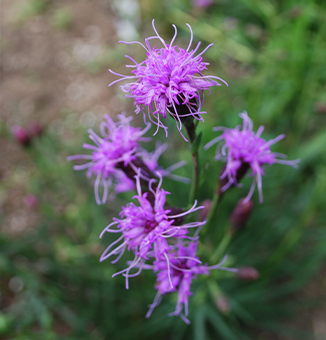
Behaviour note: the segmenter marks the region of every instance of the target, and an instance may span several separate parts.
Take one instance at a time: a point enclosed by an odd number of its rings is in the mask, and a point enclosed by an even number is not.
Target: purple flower
[[[243,125],[232,129],[221,127],[217,127],[212,130],[217,131],[223,131],[222,135],[214,139],[204,146],[204,150],[219,142],[224,140],[224,145],[217,148],[215,160],[223,159],[226,163],[225,170],[220,178],[228,180],[228,183],[222,188],[222,192],[226,190],[232,185],[240,186],[237,182],[237,173],[240,168],[244,166],[251,169],[251,174],[254,178],[252,185],[248,194],[243,203],[249,202],[257,183],[259,193],[260,203],[263,203],[262,184],[262,177],[264,174],[263,166],[267,164],[271,165],[275,163],[285,164],[297,168],[297,164],[299,160],[290,161],[285,159],[286,155],[272,152],[269,147],[285,137],[284,134],[268,141],[260,137],[265,127],[261,125],[256,133],[254,133],[252,120],[248,117],[247,112],[243,112],[238,115],[243,119]]]
[[[25,146],[29,145],[30,141],[31,141],[31,137],[28,132],[28,130],[20,126],[14,126],[12,129],[12,133],[17,142],[22,145]]]
[[[88,177],[96,176],[94,188],[96,201],[98,204],[105,203],[108,195],[108,189],[114,180],[121,184],[121,178],[126,178],[121,175],[121,170],[117,169],[117,164],[123,164],[124,167],[130,165],[136,169],[132,162],[136,159],[139,148],[138,141],[147,141],[150,139],[142,137],[150,128],[150,124],[143,130],[130,126],[130,122],[134,117],[127,117],[123,113],[118,116],[119,122],[115,123],[110,116],[105,115],[105,121],[101,122],[100,129],[102,138],[95,134],[92,130],[88,130],[90,138],[96,145],[84,144],[83,147],[92,151],[92,155],[76,155],[68,157],[68,160],[83,159],[89,160],[87,164],[73,166],[75,170],[79,170],[88,169],[87,172]],[[104,188],[102,200],[100,200],[99,193],[99,186],[102,184]],[[127,187],[130,187],[130,183],[128,180]]]
[[[175,311],[168,315],[179,315],[186,323],[190,323],[186,316],[188,316],[188,297],[192,295],[190,288],[193,279],[196,279],[198,274],[204,274],[209,275],[211,269],[220,269],[228,271],[237,272],[237,269],[227,268],[221,267],[227,259],[227,256],[218,264],[214,266],[202,265],[201,261],[196,255],[198,241],[191,241],[187,247],[180,241],[176,246],[171,247],[166,259],[161,258],[161,259],[155,261],[153,267],[148,266],[148,269],[152,269],[159,274],[157,274],[157,282],[155,287],[158,291],[153,303],[150,307],[146,317],[149,318],[153,310],[160,302],[161,296],[167,293],[178,291],[178,299]]]
[[[168,215],[172,211],[164,208],[166,197],[169,193],[161,188],[161,180],[156,190],[151,189],[155,180],[152,179],[149,183],[150,192],[154,195],[154,202],[151,204],[147,197],[149,193],[142,194],[140,184],[139,172],[136,178],[136,182],[138,195],[134,197],[138,200],[139,206],[132,203],[127,204],[127,206],[122,208],[120,215],[121,219],[115,218],[113,223],[109,224],[101,233],[100,238],[107,232],[112,233],[121,233],[122,235],[115,241],[107,247],[100,259],[101,262],[113,255],[117,255],[117,258],[111,263],[116,263],[121,257],[126,249],[134,251],[135,259],[129,265],[129,267],[120,272],[114,274],[113,276],[123,273],[126,278],[126,288],[128,288],[128,278],[139,274],[145,261],[151,257],[158,259],[165,258],[169,247],[167,239],[171,237],[178,238],[185,238],[188,232],[187,228],[202,226],[207,222],[194,222],[182,225],[175,225],[174,223],[177,218],[187,215],[203,207],[196,207],[197,200],[192,208],[185,212],[174,215]],[[129,274],[130,270],[134,268],[140,268],[136,274]],[[116,224],[117,229],[110,229]],[[110,250],[115,246],[114,250]]]
[[[144,112],[144,107],[147,107],[149,120],[157,125],[157,131],[161,126],[167,134],[167,128],[161,121],[160,114],[165,119],[167,111],[177,122],[177,126],[184,139],[186,139],[181,132],[182,124],[182,118],[191,116],[197,120],[203,121],[201,114],[207,113],[200,111],[203,99],[202,94],[203,90],[207,90],[214,85],[221,86],[219,82],[213,79],[219,80],[227,85],[225,81],[218,77],[212,76],[205,76],[202,72],[206,69],[208,64],[202,60],[202,55],[206,50],[214,44],[208,45],[205,49],[196,56],[195,55],[201,45],[200,41],[194,49],[190,49],[193,38],[193,33],[189,24],[187,24],[191,33],[191,38],[187,50],[173,45],[178,30],[174,24],[175,33],[169,45],[167,44],[162,37],[158,35],[153,20],[152,24],[156,35],[145,39],[145,45],[137,41],[129,42],[121,42],[127,44],[140,44],[146,51],[147,58],[143,62],[139,63],[129,56],[125,56],[135,64],[126,66],[135,68],[132,72],[133,76],[121,75],[110,70],[110,72],[122,78],[111,83],[109,86],[122,80],[131,80],[133,81],[121,87],[128,97],[132,97],[135,101],[136,113]],[[151,39],[159,39],[163,46],[162,48],[151,47],[149,43]],[[180,106],[184,107],[181,114]]]

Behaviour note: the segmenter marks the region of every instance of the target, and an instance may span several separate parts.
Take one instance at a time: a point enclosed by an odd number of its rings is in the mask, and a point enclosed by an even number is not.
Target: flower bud
[[[255,268],[251,267],[241,267],[236,274],[236,277],[241,280],[246,281],[254,281],[258,279],[260,275],[259,274],[259,273]]]
[[[234,231],[238,230],[244,227],[250,215],[253,208],[253,204],[251,200],[245,201],[245,199],[240,199],[237,204],[232,213],[230,219],[231,230]]]
[[[229,313],[231,309],[229,300],[225,295],[221,294],[215,299],[215,304],[217,309],[222,313],[224,314],[228,314]]]
[[[22,145],[27,146],[30,142],[30,136],[27,130],[24,128],[20,126],[14,126],[12,129],[12,133],[17,142]]]
[[[206,220],[208,214],[211,207],[211,200],[207,199],[203,201],[201,205],[205,207],[204,208],[200,210],[198,215],[199,221],[203,221]]]

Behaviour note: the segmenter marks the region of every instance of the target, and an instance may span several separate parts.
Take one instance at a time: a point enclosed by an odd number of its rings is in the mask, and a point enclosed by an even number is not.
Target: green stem
[[[192,185],[191,187],[189,200],[190,200],[189,204],[192,205],[197,197],[198,191],[199,176],[200,174],[199,164],[198,147],[194,148],[197,138],[196,130],[197,124],[194,123],[193,119],[189,120],[185,120],[184,124],[189,138],[191,143],[191,148],[192,152],[191,153],[192,157],[193,169],[193,178]]]
[[[225,233],[221,241],[218,245],[214,253],[212,254],[210,259],[211,263],[215,263],[216,262],[225,255],[226,248],[227,248],[230,243],[232,237],[232,233],[229,231],[231,226],[227,225],[228,232]]]
[[[190,193],[190,205],[192,205],[197,197],[198,186],[199,180],[199,175],[198,156],[198,151],[192,153],[193,171],[193,179],[191,188]]]

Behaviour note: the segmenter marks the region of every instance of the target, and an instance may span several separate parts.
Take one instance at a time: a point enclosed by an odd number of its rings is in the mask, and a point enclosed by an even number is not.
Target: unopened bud
[[[237,273],[236,272],[236,277],[241,280],[246,281],[254,281],[258,279],[260,275],[259,274],[259,273],[255,268],[251,267],[240,267]]]
[[[230,218],[230,224],[233,232],[240,229],[244,227],[250,215],[253,208],[253,204],[251,200],[240,199],[233,211]]]
[[[207,199],[208,200],[204,200],[201,205],[205,207],[203,209],[199,210],[198,217],[201,222],[205,220],[206,220],[208,214],[211,207],[211,200]]]
[[[215,300],[215,304],[217,309],[222,313],[225,314],[229,313],[231,309],[229,299],[224,295],[219,295]]]
[[[30,141],[30,137],[27,130],[20,126],[14,126],[12,129],[12,133],[17,142],[22,145],[26,146],[28,145]]]

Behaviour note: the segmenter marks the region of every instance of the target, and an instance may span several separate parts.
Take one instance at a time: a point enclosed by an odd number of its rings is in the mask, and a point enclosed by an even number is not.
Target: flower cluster
[[[271,146],[285,137],[284,134],[268,141],[260,137],[265,127],[261,125],[255,134],[253,130],[253,122],[248,116],[247,112],[243,112],[238,115],[243,119],[243,125],[233,129],[222,127],[217,127],[212,130],[217,131],[223,130],[222,135],[214,139],[203,147],[206,149],[219,142],[224,141],[224,145],[217,148],[215,159],[226,161],[225,169],[220,178],[229,180],[223,187],[222,191],[227,190],[231,185],[239,186],[237,179],[240,169],[251,169],[251,174],[254,178],[252,185],[248,194],[244,201],[249,201],[257,184],[261,204],[263,200],[262,187],[262,177],[264,174],[263,166],[267,164],[271,165],[275,163],[279,163],[289,165],[297,169],[298,160],[290,161],[284,159],[286,155],[272,152],[270,148]]]
[[[101,261],[105,260],[113,255],[119,255],[113,262],[120,258],[126,249],[134,251],[135,257],[134,261],[130,264],[128,268],[116,274],[125,273],[126,281],[126,287],[128,287],[128,279],[130,270],[139,264],[142,269],[142,264],[152,256],[157,260],[165,258],[169,248],[167,238],[186,238],[188,233],[188,228],[192,228],[202,226],[206,222],[195,222],[182,225],[176,224],[176,220],[202,208],[197,206],[197,200],[192,208],[187,211],[175,215],[171,215],[171,210],[164,207],[168,193],[161,186],[162,181],[160,181],[156,189],[152,189],[153,179],[149,183],[150,192],[155,196],[153,202],[148,201],[148,192],[142,193],[139,174],[135,176],[138,195],[134,196],[138,201],[139,207],[133,203],[129,203],[126,207],[123,207],[120,216],[122,219],[115,218],[113,223],[109,224],[103,231],[100,236],[101,238],[106,232],[113,233],[121,233],[122,235],[105,250],[101,257]],[[111,250],[111,248],[121,242],[115,249]],[[116,225],[116,229],[111,228]]]
[[[122,78],[111,83],[111,85],[122,80],[131,80],[133,81],[120,87],[130,97],[134,99],[137,114],[147,106],[149,119],[159,127],[163,128],[167,134],[167,128],[161,121],[160,114],[165,120],[167,111],[177,122],[177,126],[179,131],[186,141],[185,137],[181,131],[183,118],[191,116],[197,120],[203,121],[201,115],[207,113],[201,111],[201,107],[203,100],[201,95],[203,90],[209,90],[213,85],[221,86],[221,82],[228,84],[222,79],[215,76],[205,76],[202,72],[207,69],[208,63],[202,61],[202,56],[213,44],[208,45],[203,51],[196,55],[201,43],[199,42],[195,48],[191,49],[193,34],[190,25],[187,24],[191,33],[191,38],[187,50],[173,45],[177,32],[176,26],[174,24],[175,33],[169,45],[157,32],[153,20],[152,24],[156,35],[145,39],[145,45],[139,42],[122,42],[126,44],[140,44],[146,51],[147,58],[143,62],[139,63],[129,56],[125,56],[135,64],[126,66],[136,68],[132,72],[134,76],[127,76],[119,74],[110,70],[110,72]],[[163,48],[151,47],[149,43],[151,39],[159,39],[163,46]]]
[[[153,21],[152,25],[156,35],[145,39],[145,45],[137,41],[125,44],[140,44],[146,51],[146,59],[140,63],[127,56],[135,64],[126,66],[134,68],[132,76],[126,76],[110,71],[121,78],[111,83],[132,79],[131,82],[121,87],[128,97],[134,98],[136,113],[143,112],[146,125],[144,129],[132,127],[130,123],[132,119],[124,114],[118,115],[119,122],[114,122],[108,114],[100,126],[101,137],[89,129],[89,137],[95,145],[83,144],[84,149],[91,150],[92,154],[69,156],[69,160],[83,159],[90,162],[73,167],[77,170],[87,169],[88,177],[95,176],[94,190],[97,203],[106,203],[109,188],[113,187],[116,192],[135,190],[137,194],[132,198],[136,200],[123,206],[119,218],[115,218],[101,233],[100,238],[107,234],[116,234],[120,235],[103,251],[100,262],[113,257],[112,263],[117,263],[125,252],[131,252],[135,258],[127,263],[127,267],[112,276],[121,274],[125,277],[127,290],[129,286],[129,278],[139,275],[143,269],[153,270],[157,277],[155,286],[157,294],[145,317],[149,317],[160,302],[162,296],[168,293],[177,292],[178,298],[175,311],[170,314],[179,316],[188,324],[188,301],[191,294],[191,285],[198,275],[209,275],[211,270],[217,269],[238,273],[237,269],[223,267],[227,256],[218,264],[211,266],[203,263],[197,255],[200,231],[205,226],[208,238],[212,227],[216,228],[216,209],[225,191],[232,186],[239,186],[240,179],[250,169],[254,179],[247,197],[240,200],[231,216],[229,230],[219,226],[214,236],[215,246],[219,252],[223,250],[233,233],[243,228],[253,208],[253,204],[250,199],[257,184],[261,203],[262,201],[262,178],[265,164],[279,163],[297,167],[298,160],[294,161],[285,160],[285,155],[271,151],[271,146],[284,138],[284,134],[268,141],[261,137],[264,127],[260,127],[255,134],[253,124],[246,112],[240,114],[244,125],[233,128],[217,127],[214,131],[222,131],[221,135],[212,140],[203,148],[207,149],[219,142],[225,142],[217,147],[215,159],[226,163],[213,200],[205,200],[205,206],[197,206],[196,196],[200,178],[198,156],[201,135],[197,137],[195,120],[203,121],[201,108],[203,101],[203,91],[226,82],[218,77],[203,75],[208,63],[203,61],[202,56],[212,44],[196,55],[201,43],[192,49],[193,34],[190,26],[191,37],[187,50],[173,45],[178,32],[174,24],[175,33],[169,45],[157,32]],[[146,107],[150,121],[157,125],[155,135],[161,126],[167,134],[167,127],[160,121],[170,116],[177,122],[177,127],[183,138],[187,141],[181,130],[184,125],[192,145],[192,158],[194,166],[194,175],[190,203],[191,208],[187,210],[172,206],[167,203],[169,193],[162,188],[162,177],[168,177],[188,184],[189,179],[171,173],[184,165],[184,160],[164,169],[158,163],[160,155],[167,149],[167,144],[157,143],[154,152],[148,152],[138,143],[150,140],[143,135],[150,129],[150,123],[146,123]],[[164,47],[152,47],[149,42],[157,38]],[[191,214],[202,209],[198,222]],[[100,200],[99,188],[103,185],[103,195]],[[258,278],[258,272],[253,275],[251,270],[251,278]],[[212,257],[211,261],[220,254],[215,253]]]
[[[113,222],[106,227],[101,234],[100,239],[106,233],[121,233],[120,237],[110,244],[102,254],[100,261],[104,261],[112,256],[117,256],[111,263],[116,263],[122,256],[126,249],[134,253],[134,259],[127,268],[114,274],[113,277],[120,274],[124,275],[126,279],[126,288],[129,288],[129,278],[139,275],[143,269],[151,269],[158,273],[156,287],[158,294],[147,315],[148,318],[158,303],[158,297],[170,292],[178,291],[178,301],[176,311],[170,315],[178,315],[187,323],[188,307],[188,298],[191,294],[190,290],[191,282],[199,274],[209,274],[209,270],[214,269],[237,271],[236,269],[222,268],[222,263],[214,266],[202,265],[196,254],[199,231],[206,222],[179,223],[180,219],[204,207],[197,207],[197,200],[189,210],[171,216],[171,210],[164,207],[166,202],[166,195],[170,194],[161,188],[162,180],[154,191],[152,187],[153,182],[149,182],[150,190],[154,196],[154,203],[150,202],[147,198],[148,193],[142,193],[139,175],[136,175],[137,191],[138,195],[134,197],[138,200],[139,206],[131,203],[122,208],[120,215],[121,219],[115,218]],[[188,236],[190,228],[198,228],[194,236]],[[188,247],[184,246],[183,240],[190,240]],[[151,259],[154,261],[152,266],[144,262]],[[174,243],[169,244],[167,239],[172,239]],[[181,311],[185,305],[185,316]],[[135,273],[130,273],[132,269],[137,269]],[[174,244],[177,239],[177,245]]]

